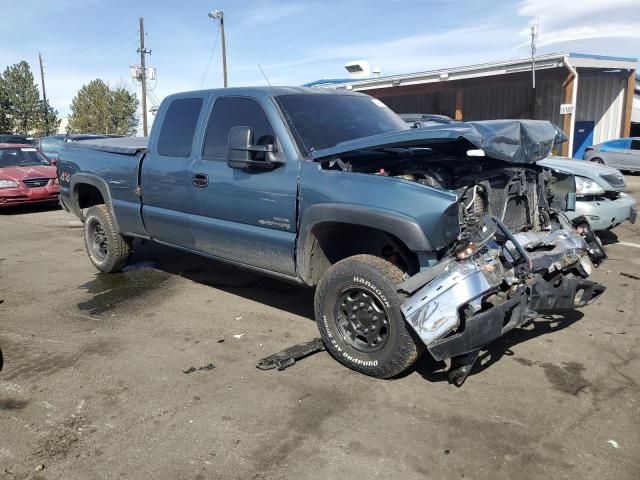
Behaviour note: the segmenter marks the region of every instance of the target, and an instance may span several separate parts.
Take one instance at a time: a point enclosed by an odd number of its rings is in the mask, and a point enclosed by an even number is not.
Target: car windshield
[[[31,166],[50,165],[50,162],[34,148],[20,147],[22,148],[8,148],[0,149],[0,168],[8,167],[23,166]]]
[[[309,153],[334,146],[345,141],[396,131],[409,129],[408,125],[390,109],[379,100],[367,96],[320,94],[288,94],[275,97],[283,111],[301,149]]]
[[[64,142],[64,138],[49,137],[47,138],[42,138],[40,143],[40,147],[45,153],[52,152],[57,153],[60,149]]]

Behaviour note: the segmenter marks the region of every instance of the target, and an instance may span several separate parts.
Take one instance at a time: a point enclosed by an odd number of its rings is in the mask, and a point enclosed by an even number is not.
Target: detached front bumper
[[[606,287],[585,278],[593,266],[590,256],[599,262],[603,257],[602,251],[596,252],[583,236],[570,228],[553,232],[530,232],[512,235],[507,231],[507,240],[501,245],[492,240],[472,257],[459,261],[451,259],[436,267],[433,275],[429,279],[429,270],[415,276],[425,278],[429,281],[407,298],[402,307],[403,315],[436,360],[461,357],[478,350],[513,329],[543,314],[560,312],[586,306],[602,294]]]
[[[612,229],[625,221],[629,221],[633,224],[636,220],[637,216],[637,209],[636,202],[631,196],[621,193],[619,198],[613,200],[606,198],[588,201],[577,199],[576,204],[575,211],[571,212],[565,212],[569,218],[573,218],[583,216],[587,218],[592,228],[597,231]]]

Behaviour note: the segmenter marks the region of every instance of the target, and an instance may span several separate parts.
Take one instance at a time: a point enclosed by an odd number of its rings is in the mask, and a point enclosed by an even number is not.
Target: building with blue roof
[[[398,113],[425,113],[446,115],[463,121],[505,118],[531,118],[549,120],[558,125],[567,133],[569,140],[564,146],[563,154],[571,153],[575,158],[581,158],[587,146],[616,138],[629,136],[632,131],[632,112],[635,130],[634,91],[638,99],[638,113],[640,123],[640,89],[636,89],[638,59],[576,53],[560,53],[541,55],[525,58],[379,77],[319,80],[306,85],[321,88],[346,89],[366,93],[381,100]],[[532,67],[532,62],[535,66],[535,89]]]

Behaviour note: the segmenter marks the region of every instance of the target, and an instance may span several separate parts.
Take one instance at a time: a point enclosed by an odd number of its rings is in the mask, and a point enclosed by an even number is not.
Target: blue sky
[[[0,69],[25,58],[37,74],[37,56],[40,51],[44,59],[48,98],[61,115],[68,114],[71,100],[80,87],[94,78],[102,78],[112,84],[122,83],[139,92],[130,80],[129,65],[137,63],[138,17],[145,17],[146,42],[152,53],[147,63],[157,68],[158,77],[153,86],[158,99],[176,91],[220,87],[222,80],[219,41],[208,72],[204,78],[218,27],[206,14],[213,9],[224,9],[230,86],[263,85],[265,81],[257,65],[261,65],[273,84],[300,84],[321,78],[345,77],[344,63],[350,60],[365,59],[382,70],[384,75],[528,56],[528,27],[539,18],[540,26],[539,52],[566,51],[633,57],[640,57],[640,0],[518,0],[514,1],[432,0],[300,0],[295,2],[270,0],[135,0],[0,0],[3,11],[12,13],[1,21]]]

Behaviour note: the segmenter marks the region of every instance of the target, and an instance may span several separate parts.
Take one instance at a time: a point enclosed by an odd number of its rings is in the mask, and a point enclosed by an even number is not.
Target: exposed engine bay
[[[566,175],[545,172],[534,163],[520,165],[485,157],[481,150],[450,152],[428,148],[388,148],[378,150],[353,152],[323,163],[322,168],[388,177],[418,183],[429,187],[455,192],[458,198],[459,235],[455,243],[439,251],[437,260],[398,286],[398,290],[408,295],[402,309],[406,319],[423,341],[434,358],[440,360],[451,358],[450,380],[458,385],[464,382],[481,348],[507,332],[544,314],[561,312],[586,305],[595,300],[606,287],[586,279],[594,268],[607,257],[584,217],[571,222],[562,211],[571,205],[572,193]]]
[[[417,149],[397,149],[350,156],[325,163],[324,168],[385,176],[414,182],[431,187],[455,192],[459,199],[459,217],[462,234],[478,225],[485,213],[498,218],[512,231],[517,232],[533,229],[549,229],[551,223],[549,207],[555,195],[549,186],[558,180],[534,164],[525,166],[512,165],[479,156],[458,157],[439,153],[427,148]]]

